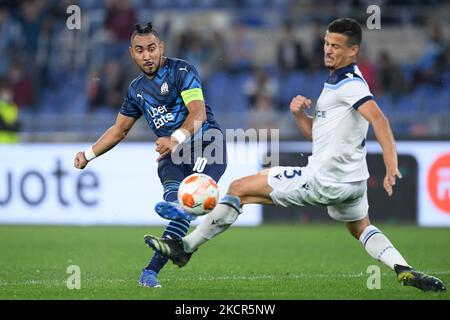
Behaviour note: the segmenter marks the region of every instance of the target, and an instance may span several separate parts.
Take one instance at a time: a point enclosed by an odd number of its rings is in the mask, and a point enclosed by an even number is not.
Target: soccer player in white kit
[[[160,239],[149,235],[144,237],[145,241],[150,247],[171,259],[176,265],[183,266],[189,261],[192,254],[199,246],[227,229],[238,218],[244,204],[256,203],[282,206],[325,205],[331,218],[344,222],[352,235],[360,241],[369,255],[385,264],[396,272],[398,281],[404,285],[414,286],[424,291],[441,291],[446,290],[442,281],[412,268],[384,234],[370,222],[368,214],[367,185],[366,181],[369,177],[366,161],[365,139],[370,123],[382,149],[386,172],[383,184],[388,196],[392,196],[396,180],[401,177],[398,167],[395,141],[387,119],[377,105],[356,63],[362,37],[362,29],[355,20],[347,18],[334,20],[328,27],[324,39],[324,63],[330,73],[316,105],[314,117],[309,117],[305,112],[305,108],[310,108],[312,101],[306,97],[299,95],[292,99],[290,109],[302,134],[314,144],[306,167],[273,167],[257,174],[232,181],[227,194],[196,229],[188,235],[180,239]]]

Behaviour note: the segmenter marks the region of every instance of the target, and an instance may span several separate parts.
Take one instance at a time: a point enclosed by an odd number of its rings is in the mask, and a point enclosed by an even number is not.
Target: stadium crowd
[[[237,127],[272,128],[280,127],[280,119],[289,112],[288,103],[293,96],[299,93],[315,98],[319,95],[327,75],[323,67],[323,25],[335,18],[330,12],[338,14],[360,12],[360,21],[364,24],[366,1],[332,1],[254,0],[238,1],[194,0],[161,1],[157,0],[83,0],[77,1],[27,0],[23,1],[3,1],[0,6],[0,83],[2,90],[11,93],[2,95],[18,106],[22,113],[36,117],[42,114],[86,114],[116,112],[121,104],[129,82],[139,73],[128,55],[129,40],[135,23],[153,20],[166,44],[166,55],[185,59],[196,65],[202,77],[207,101],[219,115],[246,114],[230,125]],[[450,48],[444,25],[425,19],[415,19],[416,10],[408,10],[407,21],[387,17],[382,21],[393,28],[414,21],[426,39],[419,58],[401,61],[389,50],[380,47],[376,53],[363,52],[358,64],[381,107],[390,116],[409,114],[393,122],[394,132],[404,136],[426,137],[436,133],[425,123],[416,120],[428,114],[450,112]],[[75,4],[81,8],[81,29],[69,30],[65,24],[68,17],[67,6]],[[436,11],[443,1],[411,1],[419,7]],[[215,17],[228,17],[217,27],[211,27],[203,12]],[[267,8],[267,14],[256,15],[254,8]],[[303,28],[310,30],[307,38],[298,36]],[[288,12],[295,13],[301,10],[308,11],[298,18]],[[396,5],[402,2],[395,1],[383,1],[383,5]],[[269,59],[261,47],[273,52]],[[330,10],[319,10],[322,5],[330,5]],[[163,11],[165,19],[159,17]]]

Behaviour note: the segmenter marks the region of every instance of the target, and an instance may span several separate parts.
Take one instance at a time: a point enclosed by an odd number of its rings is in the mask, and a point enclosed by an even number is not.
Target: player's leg
[[[367,215],[365,218],[357,221],[348,222],[346,223],[347,227],[353,236],[361,242],[369,255],[385,264],[396,272],[398,281],[403,285],[413,286],[423,291],[442,291],[446,290],[443,282],[439,279],[413,269],[407,262],[386,236],[376,227],[371,224]]]
[[[190,149],[181,149],[177,155],[182,161],[182,165],[180,170],[183,170],[185,176],[195,173],[202,173],[211,177],[217,182],[219,182],[227,167],[227,155],[226,142],[223,138],[223,134],[218,130],[208,130],[207,132],[213,131],[215,135],[211,134],[210,135],[211,140],[205,140],[202,144],[198,145],[198,142],[191,142]],[[159,215],[166,218],[174,216],[185,217],[190,220],[196,219],[195,217],[183,211],[181,207],[173,202],[162,202],[157,204],[155,208]]]
[[[227,166],[227,155],[226,144],[225,140],[215,140],[212,142],[204,145],[203,147],[201,156],[195,151],[191,156],[192,164],[189,169],[193,172],[197,172],[205,174],[213,178],[216,182],[220,182],[220,179],[225,171]],[[215,217],[215,212],[217,208],[222,206],[224,201],[227,202],[227,195],[216,205],[215,209],[206,216],[205,219],[206,221],[211,215]],[[194,230],[197,235],[200,231],[195,230],[203,228],[198,227]],[[207,147],[210,151],[209,150],[207,155],[204,151]],[[236,204],[237,207],[240,208],[240,204]],[[200,226],[204,224],[204,222],[201,223]]]
[[[177,266],[183,266],[188,262],[192,254],[198,247],[214,237],[225,231],[231,224],[235,222],[238,216],[241,212],[241,205],[253,203],[269,204],[273,203],[270,197],[272,189],[268,184],[267,175],[267,170],[258,174],[238,179],[232,182],[226,194],[212,211],[207,215],[199,226],[187,236],[181,239],[173,240],[159,239],[153,236],[145,236],[144,239],[147,244],[155,250],[170,258]]]
[[[361,242],[368,254],[372,257],[382,262],[393,270],[395,265],[409,266],[407,262],[382,231],[370,223],[367,213],[364,218],[360,220],[346,222],[347,228],[354,237]]]
[[[344,222],[352,235],[361,242],[370,256],[384,263],[393,270],[395,264],[409,266],[405,260],[395,248],[386,236],[377,228],[370,223],[368,212],[369,207],[367,196],[367,186],[366,181],[349,183],[333,183],[328,187],[333,189],[333,193],[337,195],[337,199],[343,200],[328,207],[328,213],[333,219]]]
[[[186,252],[193,252],[202,244],[228,229],[229,226],[235,222],[241,212],[241,207],[245,204],[255,203],[264,204],[273,204],[270,195],[272,189],[267,182],[267,170],[258,174],[238,179],[232,182],[227,193],[220,201],[214,210],[209,213],[198,227],[187,236],[183,238],[184,247]]]
[[[160,251],[180,267],[185,265],[189,260],[192,253],[201,245],[226,230],[237,218],[241,211],[242,205],[251,203],[268,204],[273,204],[283,206],[313,204],[318,198],[314,188],[309,188],[309,181],[310,177],[307,167],[273,167],[258,174],[235,180],[229,187],[227,194],[212,211],[208,214],[199,226],[187,236],[178,240],[170,240],[159,239],[153,236],[146,236],[145,241],[152,249]]]
[[[197,145],[198,142],[191,142],[190,149],[180,149],[177,154],[173,155],[179,158],[175,161],[180,163],[179,170],[183,171],[185,177],[195,173],[203,173],[210,176],[217,182],[219,182],[227,167],[227,154],[226,143],[220,130],[215,129],[206,131],[210,133],[209,136],[212,136],[210,140],[207,139],[201,143],[203,144]],[[197,217],[184,212],[179,204],[174,202],[161,202],[156,204],[155,209],[159,215],[166,219],[171,219],[179,217],[190,220],[193,220]]]
[[[361,185],[364,191],[362,197],[351,202],[336,205],[328,207],[328,211],[331,217],[337,220],[344,221],[347,228],[354,237],[361,242],[363,246],[369,255],[377,260],[382,262],[397,273],[399,283],[407,285],[411,285],[425,291],[436,291],[445,290],[445,288],[440,280],[422,273],[415,270],[408,264],[404,258],[382,231],[370,223],[368,212],[368,206],[366,186],[364,181]],[[351,188],[355,188],[356,193],[359,193],[355,182]]]
[[[158,173],[164,189],[163,199],[167,202],[175,202],[177,199],[177,193],[179,184],[184,178],[184,173],[180,167],[172,163],[170,157],[166,157],[159,162],[158,169]],[[169,260],[158,252],[155,252],[147,265],[144,269],[139,280],[140,284],[149,287],[159,287],[160,285],[157,279],[158,274],[167,262]],[[186,235],[190,226],[190,220],[175,217],[170,221],[162,235],[162,238],[168,238],[177,239]]]
[[[195,219],[195,218],[184,212],[177,204],[178,201],[177,196],[179,186],[182,180],[189,174],[183,165],[178,165],[173,162],[170,156],[167,156],[160,161],[158,165],[158,175],[164,188],[164,192],[163,196],[164,202],[158,202],[155,206],[155,210],[162,218],[175,221],[187,220],[189,221]]]

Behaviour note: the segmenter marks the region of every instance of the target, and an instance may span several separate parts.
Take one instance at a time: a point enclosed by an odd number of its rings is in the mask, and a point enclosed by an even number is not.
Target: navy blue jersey
[[[195,89],[202,89],[200,78],[194,66],[184,60],[166,57],[164,63],[152,79],[149,79],[143,74],[138,77],[131,82],[126,96],[119,112],[126,116],[133,117],[137,119],[144,114],[149,126],[158,137],[169,136],[183,124],[189,112],[182,97],[182,92],[186,100],[186,94]],[[207,118],[202,127],[203,132],[210,128],[220,128],[214,117],[210,107],[205,102]]]

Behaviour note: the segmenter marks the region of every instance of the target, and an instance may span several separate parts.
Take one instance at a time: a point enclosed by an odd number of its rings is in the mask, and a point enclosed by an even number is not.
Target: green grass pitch
[[[234,227],[202,247],[192,258],[189,264],[181,269],[170,263],[160,272],[161,289],[153,289],[138,287],[137,282],[141,269],[147,262],[152,252],[143,242],[143,235],[147,233],[160,235],[163,227],[67,227],[45,226],[0,226],[0,299],[147,299],[151,300],[232,299],[424,299],[450,299],[450,292],[425,294],[414,288],[399,286],[391,270],[368,256],[359,242],[353,239],[341,223],[327,224],[291,225],[265,225],[253,228]],[[379,225],[409,262],[419,269],[437,276],[450,286],[450,230],[442,228],[421,228],[414,226]],[[368,290],[367,285],[369,275],[366,271],[370,265],[379,265],[381,270],[381,289]],[[78,265],[81,271],[81,289],[67,289],[67,279],[71,276],[66,272],[69,265]]]

